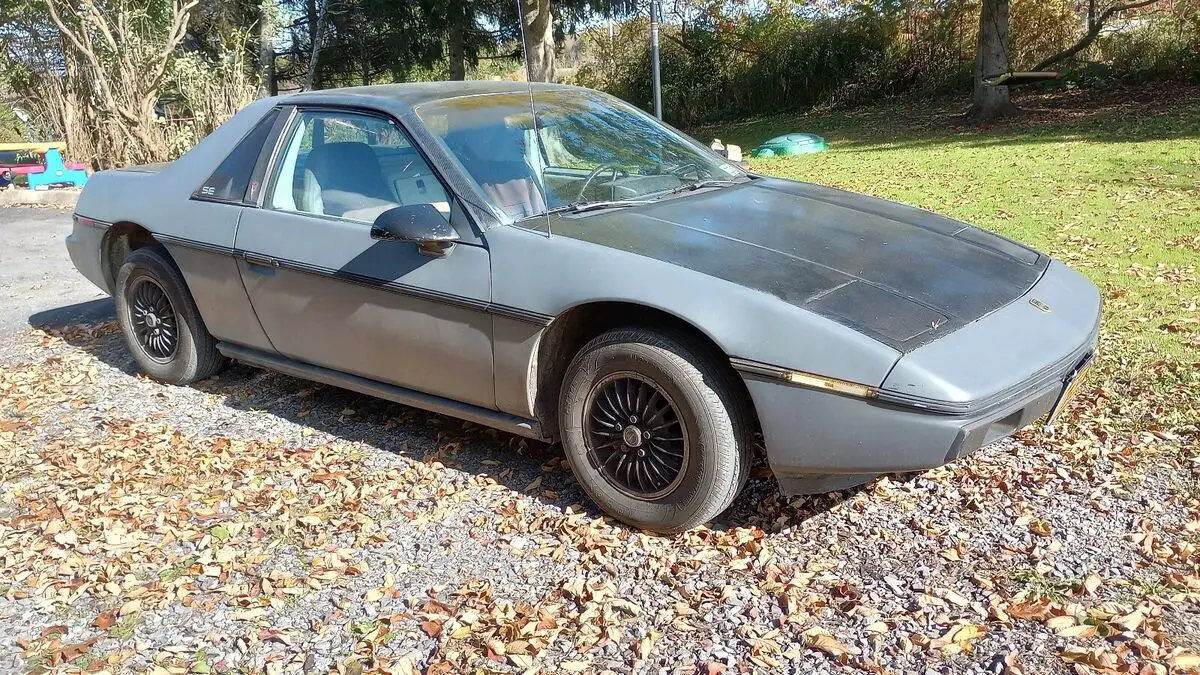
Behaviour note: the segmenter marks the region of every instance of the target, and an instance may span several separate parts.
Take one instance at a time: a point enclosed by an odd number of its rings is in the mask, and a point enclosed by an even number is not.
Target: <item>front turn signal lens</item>
[[[876,388],[860,384],[832,378],[794,371],[789,371],[784,374],[783,379],[795,384],[811,388],[824,390],[862,398],[875,398],[878,392]]]

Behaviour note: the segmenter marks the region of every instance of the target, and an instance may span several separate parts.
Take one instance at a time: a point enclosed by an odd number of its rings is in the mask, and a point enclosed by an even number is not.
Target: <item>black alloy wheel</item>
[[[642,374],[626,371],[609,374],[593,387],[585,404],[587,413],[585,437],[591,462],[615,488],[635,498],[653,500],[670,493],[679,485],[686,471],[689,451],[688,434],[673,402],[662,388]]]
[[[178,348],[178,322],[169,298],[159,283],[148,277],[141,277],[127,291],[128,295],[129,319],[137,338],[138,343],[148,357],[160,363],[168,363]]]

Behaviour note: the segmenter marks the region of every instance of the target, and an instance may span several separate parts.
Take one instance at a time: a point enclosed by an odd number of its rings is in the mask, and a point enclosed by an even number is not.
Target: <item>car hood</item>
[[[760,177],[750,183],[657,202],[651,205],[557,218],[551,225],[554,236],[567,236],[661,260],[762,291],[864,333],[904,353],[990,313],[1028,292],[1050,263],[1046,256],[1002,237],[929,212],[878,199],[815,185]]]

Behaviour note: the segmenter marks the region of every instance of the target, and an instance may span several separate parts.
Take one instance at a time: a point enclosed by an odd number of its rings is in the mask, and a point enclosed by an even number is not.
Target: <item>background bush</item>
[[[664,110],[669,120],[684,127],[712,121],[818,107],[854,104],[903,93],[938,94],[970,91],[979,9],[977,0],[954,0],[931,6],[862,7],[834,13],[807,14],[797,6],[774,6],[764,14],[727,16],[712,12],[692,21],[670,21],[660,28]],[[1184,0],[1116,20],[1088,50],[1057,66],[1065,76],[1047,86],[1058,87],[1074,84],[1097,86],[1119,82],[1139,83],[1155,79],[1200,80],[1200,0]],[[637,18],[614,25],[590,28],[579,37],[579,62],[571,81],[606,91],[650,110],[652,106],[647,19]],[[1026,68],[1074,43],[1084,30],[1084,19],[1073,0],[1013,0],[1010,54],[1015,70]]]

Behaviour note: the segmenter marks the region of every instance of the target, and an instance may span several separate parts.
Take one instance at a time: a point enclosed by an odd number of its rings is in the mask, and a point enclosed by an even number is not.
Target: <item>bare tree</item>
[[[260,96],[265,97],[275,94],[275,52],[274,41],[279,28],[279,9],[274,0],[261,0],[258,9],[257,36],[258,58],[260,69]]]
[[[464,33],[467,21],[467,14],[464,0],[451,0],[447,5],[447,18],[448,30],[447,51],[450,79],[460,81],[465,79],[465,62]]]
[[[527,76],[530,81],[554,81],[555,47],[553,33],[553,24],[550,0],[520,0],[523,44],[527,63]]]
[[[971,114],[981,120],[1004,116],[1016,110],[1010,99],[1009,88],[1001,84],[991,83],[991,79],[1011,71],[1009,37],[1009,10],[1010,0],[982,0],[978,43],[974,73],[973,100]],[[1086,32],[1075,44],[1033,65],[1032,71],[1042,71],[1086,49],[1097,39],[1106,23],[1115,16],[1123,12],[1152,5],[1159,0],[1138,0],[1129,3],[1113,5],[1101,11],[1097,7],[1096,0],[1088,0]]]
[[[73,118],[90,107],[97,119],[88,129],[94,136],[94,162],[100,165],[155,162],[168,159],[169,145],[163,125],[159,124],[156,111],[160,87],[173,54],[186,34],[190,14],[200,0],[173,0],[165,27],[157,24],[144,9],[127,2],[101,10],[93,0],[64,3],[59,0],[45,0],[50,19],[61,37],[64,67],[62,74],[46,73],[48,101],[84,98],[61,111],[58,122],[68,129],[85,121]]]
[[[1095,0],[1088,1],[1087,31],[1075,44],[1043,60],[1033,67],[1033,71],[1040,71],[1071,57],[1090,46],[1097,38],[1105,25],[1113,16],[1123,12],[1144,7],[1154,4],[1159,0],[1142,0],[1130,3],[1111,6],[1098,14]]]

